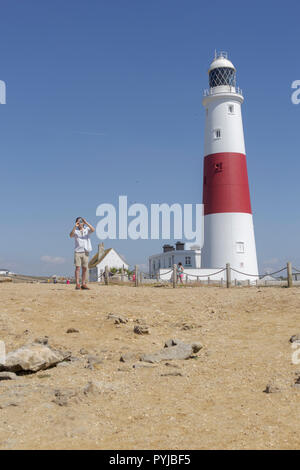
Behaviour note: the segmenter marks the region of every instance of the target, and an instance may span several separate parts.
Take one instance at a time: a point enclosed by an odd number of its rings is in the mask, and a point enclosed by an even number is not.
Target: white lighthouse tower
[[[206,114],[204,168],[203,194],[204,214],[204,246],[202,252],[202,268],[222,268],[228,263],[236,270],[256,276],[258,272],[254,232],[249,190],[241,109],[244,100],[241,90],[236,87],[236,69],[228,59],[227,54],[223,52],[215,55],[208,72],[209,76],[209,90],[205,91],[203,102]],[[235,278],[246,278],[234,273]]]

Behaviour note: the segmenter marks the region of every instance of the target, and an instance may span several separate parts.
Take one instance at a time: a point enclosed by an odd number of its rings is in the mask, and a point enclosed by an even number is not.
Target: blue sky
[[[1,212],[0,265],[18,272],[44,274],[73,272],[73,242],[67,237],[76,216],[82,215],[96,226],[96,207],[103,202],[116,203],[119,194],[128,195],[128,200],[146,204],[163,202],[201,203],[204,135],[204,114],[201,102],[203,89],[207,87],[207,70],[215,49],[227,51],[237,70],[238,83],[244,93],[243,114],[251,197],[260,270],[280,266],[288,260],[300,266],[299,239],[299,137],[300,107],[291,103],[291,83],[300,78],[299,35],[300,3],[288,0],[279,6],[272,1],[232,2],[216,1],[207,3],[193,0],[90,0],[86,1],[30,0],[14,2],[1,0],[0,5],[0,78],[7,84],[7,105],[0,105]],[[105,241],[120,251],[131,264],[144,264],[151,253],[160,252],[162,241],[117,241]],[[99,241],[93,236],[94,250]]]

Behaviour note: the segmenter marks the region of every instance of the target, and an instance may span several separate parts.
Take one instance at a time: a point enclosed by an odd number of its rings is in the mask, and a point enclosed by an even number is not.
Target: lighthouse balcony
[[[203,93],[203,96],[206,97],[214,95],[227,94],[231,94],[243,96],[242,90],[238,87],[229,86],[227,85],[223,85],[225,86],[210,87],[209,89],[205,89]]]

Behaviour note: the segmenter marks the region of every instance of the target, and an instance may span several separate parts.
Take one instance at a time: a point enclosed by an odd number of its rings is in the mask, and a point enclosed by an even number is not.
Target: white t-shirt
[[[90,229],[89,227],[85,227],[82,231],[77,229],[76,229],[74,233],[75,245],[75,252],[90,252],[92,251],[92,247],[90,239]]]

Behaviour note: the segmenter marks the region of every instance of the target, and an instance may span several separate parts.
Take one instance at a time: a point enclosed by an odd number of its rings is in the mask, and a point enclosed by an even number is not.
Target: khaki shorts
[[[87,252],[75,252],[74,255],[74,263],[76,267],[79,267],[88,268],[89,258],[89,253]]]

